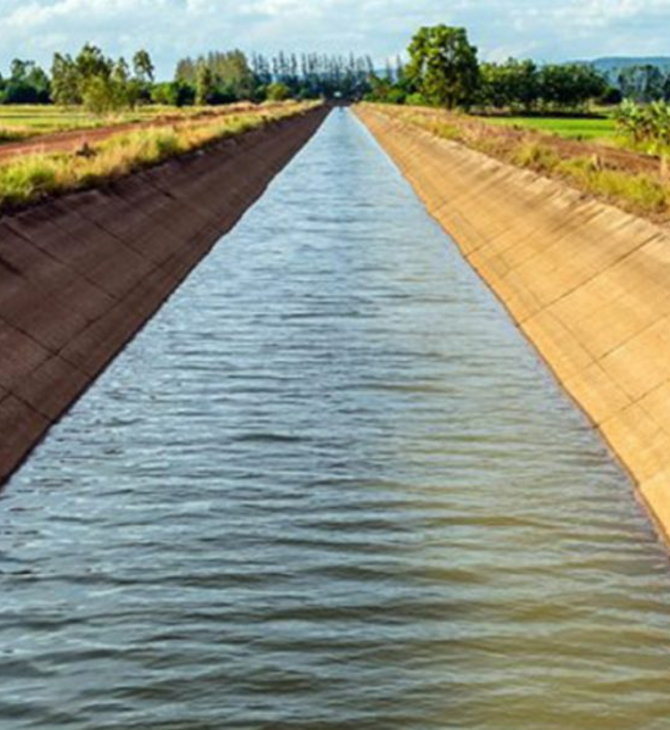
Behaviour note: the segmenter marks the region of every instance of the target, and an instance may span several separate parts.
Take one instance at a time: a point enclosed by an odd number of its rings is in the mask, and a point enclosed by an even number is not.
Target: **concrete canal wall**
[[[0,218],[0,486],[47,431],[163,303],[207,252],[236,222],[317,129],[328,111],[322,108],[278,122],[116,182],[106,188],[73,194]]]
[[[365,105],[356,112],[408,179],[433,216],[455,240],[468,261],[508,309],[516,323],[541,354],[563,386],[587,414],[631,474],[651,510],[666,534],[670,534],[670,233],[663,228],[586,197],[563,184],[502,163],[450,141],[439,139],[420,129],[392,119]]]

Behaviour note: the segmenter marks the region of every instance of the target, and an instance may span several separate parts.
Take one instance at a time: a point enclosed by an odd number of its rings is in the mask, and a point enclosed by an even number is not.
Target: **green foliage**
[[[545,108],[554,109],[580,109],[591,99],[601,97],[608,88],[606,80],[591,66],[587,64],[561,64],[559,65],[545,65],[539,72],[540,97]]]
[[[185,58],[178,62],[175,78],[177,81],[191,85],[196,89],[196,98],[199,103],[223,103],[223,100],[232,101],[240,99],[248,99],[252,97],[255,84],[254,77],[245,54],[239,50],[224,52],[213,52],[195,59]],[[207,93],[203,96],[197,93],[198,80],[207,82]]]
[[[561,162],[559,170],[588,191],[616,200],[624,201],[643,213],[658,213],[666,210],[670,197],[668,188],[656,179],[646,174],[631,174],[621,170],[603,169],[590,158],[576,158]]]
[[[0,76],[0,103],[7,104],[27,104],[48,103],[50,99],[50,81],[43,69],[33,62],[14,58],[11,65],[9,78],[4,82]]]
[[[143,83],[153,83],[155,70],[154,65],[148,52],[143,49],[138,50],[133,57],[133,66],[135,77]]]
[[[523,167],[529,168],[539,172],[550,172],[558,167],[561,161],[560,156],[551,148],[536,141],[532,141],[520,145],[515,154],[513,160],[514,164]]]
[[[70,55],[55,54],[52,66],[52,98],[57,104],[68,105],[76,105],[83,104],[88,111],[99,114],[135,107],[141,100],[150,98],[149,82],[153,75],[153,66],[149,54],[145,51],[136,52],[133,61],[134,77],[126,60],[122,57],[116,60],[106,57],[99,48],[87,43],[74,60]]]
[[[195,100],[195,91],[191,86],[183,82],[174,81],[156,84],[152,87],[150,98],[153,103],[170,106],[181,107],[194,104]]]
[[[52,98],[54,103],[65,106],[81,104],[82,98],[79,72],[75,63],[69,54],[63,55],[56,53],[54,56],[51,70],[52,78]]]
[[[427,99],[420,93],[414,92],[415,93],[408,94],[405,100],[406,105],[419,106],[428,106],[429,104]]]
[[[225,115],[205,122],[186,122],[168,127],[151,128],[119,133],[103,142],[91,144],[91,154],[81,155],[74,153],[46,153],[20,157],[7,161],[0,166],[0,210],[30,202],[44,195],[82,188],[122,176],[134,171],[215,142],[223,138],[266,125],[269,120],[302,113],[308,105],[287,104],[277,109],[265,110],[261,113]]]
[[[663,100],[670,100],[666,93],[666,85],[668,86],[667,90],[670,91],[670,74],[666,77],[659,67],[649,64],[631,66],[622,70],[617,78],[619,87],[624,98],[633,100],[639,103],[646,103]]]
[[[266,92],[267,99],[270,101],[283,101],[290,98],[291,91],[286,84],[280,82],[276,82],[268,85]]]
[[[511,58],[503,64],[487,63],[481,65],[481,80],[479,102],[484,106],[499,108],[518,108],[527,112],[535,108],[541,95],[539,73],[537,66],[530,60],[519,61]]]
[[[426,98],[435,103],[450,109],[460,106],[467,108],[474,103],[479,81],[479,67],[477,59],[477,49],[469,43],[466,30],[462,28],[455,28],[444,25],[431,27],[423,27],[415,34],[409,47],[410,63],[406,70],[407,75]]]
[[[645,146],[651,153],[666,155],[670,152],[670,104],[660,101],[644,106],[639,105],[632,101],[626,100],[620,106],[616,115],[616,123],[621,132],[636,144]]]
[[[53,168],[44,164],[37,158],[26,157],[11,165],[0,166],[0,201],[9,204],[16,204],[32,197],[37,197],[41,194],[51,190],[56,178],[56,174]]]
[[[561,116],[500,116],[496,117],[486,117],[487,123],[504,126],[511,126],[519,128],[528,128],[559,136],[567,139],[582,140],[592,140],[612,137],[616,132],[616,126],[614,120],[610,117],[589,117],[581,116],[577,117]]]
[[[175,79],[187,84],[195,85],[199,66],[206,65],[212,72],[213,87],[210,96],[211,104],[234,100],[264,101],[271,83],[284,84],[290,90],[290,97],[300,99],[335,98],[360,99],[370,90],[368,80],[373,71],[373,65],[368,57],[332,57],[315,54],[304,54],[300,56],[280,52],[275,56],[269,58],[260,54],[253,54],[249,60],[240,50],[225,52],[213,52],[197,58],[183,58],[177,65]]]
[[[211,69],[207,64],[203,63],[198,66],[196,71],[195,86],[195,101],[197,105],[204,105],[209,103],[214,87],[214,77]]]

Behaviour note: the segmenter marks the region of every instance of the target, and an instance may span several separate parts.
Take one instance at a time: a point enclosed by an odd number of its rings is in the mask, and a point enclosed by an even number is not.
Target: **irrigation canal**
[[[670,572],[666,553],[624,477],[490,294],[476,278],[362,125],[349,112],[335,109],[317,135],[47,439],[12,480],[0,499],[0,728],[88,729],[330,728],[334,730],[454,728],[657,729],[670,728]]]

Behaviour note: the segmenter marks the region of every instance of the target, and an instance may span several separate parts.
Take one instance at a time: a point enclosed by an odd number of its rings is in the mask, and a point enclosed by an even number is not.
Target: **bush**
[[[162,105],[180,107],[193,105],[195,98],[195,91],[191,86],[182,82],[175,81],[175,82],[160,83],[155,85],[151,92],[151,99],[154,103]]]
[[[616,200],[622,200],[631,204],[635,208],[647,213],[657,213],[666,209],[668,204],[668,189],[657,180],[646,174],[633,175],[620,170],[602,169],[590,158],[577,158],[564,161],[560,164],[560,171],[565,173],[583,188],[591,192]]]
[[[536,141],[532,141],[521,144],[513,156],[513,163],[519,166],[532,169],[539,172],[549,172],[556,169],[561,162],[560,156],[551,148]]]
[[[429,106],[429,104],[425,97],[419,93],[413,93],[406,96],[405,102],[407,105],[418,106]]]
[[[277,102],[286,100],[290,98],[291,94],[289,87],[285,84],[278,82],[267,85],[267,100]]]

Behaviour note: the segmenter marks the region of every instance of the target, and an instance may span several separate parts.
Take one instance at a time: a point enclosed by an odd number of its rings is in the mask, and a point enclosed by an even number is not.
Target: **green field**
[[[187,116],[198,110],[191,107],[188,113],[174,108],[156,105],[140,107],[136,110],[108,116],[101,116],[89,113],[79,109],[49,105],[0,105],[0,142],[4,142],[25,139],[33,136],[77,129],[87,129],[122,123],[147,120],[163,115],[183,114]]]
[[[593,140],[613,137],[616,133],[615,121],[611,118],[532,117],[509,116],[511,117],[489,117],[483,118],[486,122],[495,124],[528,128],[557,135],[567,139],[586,140]]]

